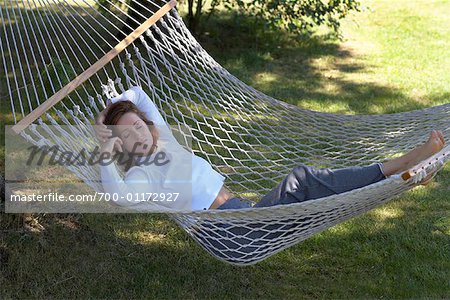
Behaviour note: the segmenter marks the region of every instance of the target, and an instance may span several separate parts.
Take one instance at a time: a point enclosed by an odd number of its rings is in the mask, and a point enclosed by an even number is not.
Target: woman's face
[[[133,112],[128,112],[123,115],[119,120],[116,125],[115,130],[118,136],[122,141],[124,150],[132,154],[146,156],[149,152],[153,143],[153,138],[150,131],[149,127],[138,115]]]

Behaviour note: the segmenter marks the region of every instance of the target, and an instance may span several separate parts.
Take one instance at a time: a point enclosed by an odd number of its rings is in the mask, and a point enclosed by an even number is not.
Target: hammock
[[[192,129],[193,153],[204,158],[227,178],[225,183],[234,194],[255,200],[265,194],[281,181],[296,164],[303,163],[319,167],[335,168],[370,164],[404,152],[423,142],[432,128],[442,130],[449,140],[450,105],[446,104],[422,110],[386,115],[338,115],[307,110],[278,101],[244,84],[217,63],[199,44],[189,32],[171,2],[163,6],[149,1],[146,7],[139,1],[100,1],[41,0],[17,1],[3,1],[0,8],[2,68],[6,75],[8,91],[2,93],[2,103],[9,97],[15,130],[35,145],[58,145],[64,149],[92,148],[96,139],[92,125],[96,114],[104,108],[107,99],[117,95],[134,85],[139,85],[150,95],[168,124],[184,124]],[[428,174],[441,168],[449,158],[450,150],[448,145],[440,152],[403,175],[395,175],[377,183],[341,194],[295,204],[245,209],[192,211],[162,211],[171,217],[210,254],[223,261],[237,265],[254,264],[321,231],[367,211],[414,187]],[[96,191],[102,191],[99,168],[73,165],[68,168]],[[76,129],[69,131],[62,128],[59,135],[41,136],[32,124],[77,125]],[[121,43],[120,39],[132,32],[129,20],[142,26]],[[49,105],[49,98],[56,100]]]

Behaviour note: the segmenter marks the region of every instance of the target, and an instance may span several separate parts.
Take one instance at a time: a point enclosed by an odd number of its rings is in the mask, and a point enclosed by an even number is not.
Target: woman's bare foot
[[[422,145],[418,157],[414,160],[412,162],[413,166],[424,160],[428,158],[438,152],[444,147],[445,143],[445,141],[442,132],[434,130],[431,133],[427,142]]]
[[[417,147],[406,154],[398,158],[388,161],[383,164],[383,173],[387,176],[404,172],[412,168],[441,150],[445,146],[445,141],[442,132],[433,130],[430,135],[427,141],[423,144]]]
[[[433,130],[429,137],[428,141],[424,144],[421,146],[423,147],[421,155],[419,156],[417,161],[413,163],[415,165],[428,158],[438,152],[444,147],[445,143],[444,137],[441,131],[435,131]],[[421,183],[421,185],[428,185],[432,180],[434,178],[435,172],[431,173],[426,176]]]

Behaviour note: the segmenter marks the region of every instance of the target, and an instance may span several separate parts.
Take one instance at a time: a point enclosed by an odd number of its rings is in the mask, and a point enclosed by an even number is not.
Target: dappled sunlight
[[[255,74],[254,79],[258,81],[261,85],[273,83],[279,81],[279,76],[278,76],[275,74],[267,72],[263,72]]]
[[[137,239],[137,240],[143,244],[150,243],[160,243],[164,241],[165,238],[166,240],[166,235],[162,234],[154,234],[150,232],[146,231],[138,231],[132,233],[133,238]],[[124,236],[119,233],[118,237],[119,236]]]
[[[238,111],[234,109],[226,110],[215,109],[212,111],[206,106],[201,106],[191,102],[188,102],[185,106],[195,113],[199,113],[203,116],[209,116],[215,118],[215,120],[225,121],[229,124],[233,125],[236,124],[236,120],[240,120],[241,118],[245,118],[246,122],[250,123],[253,119],[256,122],[263,120],[268,120],[277,121],[278,117],[270,115],[264,112],[263,108],[267,108],[270,104],[260,99],[254,99],[254,102],[257,102],[258,106],[261,108],[259,113],[256,111],[247,112],[243,111]],[[194,127],[199,126],[196,123]],[[215,101],[213,98],[211,101]]]
[[[384,207],[376,209],[371,213],[378,221],[382,222],[388,220],[388,219],[399,218],[404,216],[404,212],[398,208],[388,207]]]
[[[383,114],[386,108],[385,106],[381,105],[373,105],[368,108],[368,113],[371,114]]]
[[[339,100],[333,101],[319,102],[312,100],[304,99],[306,100],[300,100],[297,102],[297,106],[299,106],[303,108],[311,110],[331,113],[342,114],[355,114],[348,106],[348,104],[343,101],[337,101]]]
[[[433,224],[436,229],[432,231],[432,234],[441,236],[442,235],[446,235],[450,237],[450,216],[442,216],[444,217],[440,218],[433,223]]]
[[[318,239],[327,239],[331,235],[335,237],[340,236],[352,236],[356,234],[373,235],[380,233],[386,230],[395,230],[395,220],[404,217],[404,212],[401,208],[388,205],[384,205],[371,211],[362,216],[338,225],[330,228],[325,232],[317,236]]]
[[[229,60],[225,66],[223,67],[226,68],[227,70],[240,69],[245,67],[245,65],[244,60],[240,58],[232,60]]]
[[[75,221],[70,218],[67,218],[63,219],[56,219],[56,222],[61,225],[70,230],[79,230],[81,227],[79,223]]]
[[[419,197],[423,197],[429,194],[429,189],[434,189],[439,188],[440,185],[435,179],[426,185],[419,185],[415,187],[412,191],[415,195]]]
[[[202,298],[313,298],[445,298],[449,256],[448,245],[450,230],[449,207],[450,165],[447,165],[429,185],[418,187],[364,214],[337,225],[280,252],[255,265],[243,267],[229,265],[212,257],[166,214],[114,214],[38,215],[47,230],[40,233],[0,229],[0,285],[12,290],[9,296],[18,295],[23,298],[68,297],[87,298],[160,298],[179,299]],[[449,43],[448,26],[448,2],[437,1],[385,1],[373,3],[363,0],[375,10],[355,14],[356,21],[344,21],[344,42],[331,39],[326,34],[313,36],[309,41],[291,42],[281,33],[267,32],[261,40],[248,28],[241,24],[242,30],[232,35],[230,28],[240,21],[227,11],[221,11],[219,16],[224,22],[216,22],[202,39],[202,46],[221,64],[239,79],[272,97],[305,109],[346,115],[391,113],[424,108],[449,101],[448,55],[444,57]],[[208,127],[201,115],[220,124],[234,126],[242,116],[252,128],[266,120],[275,124],[278,118],[249,110],[235,111],[234,104],[206,90],[202,98],[224,106],[212,112],[191,94],[185,94],[190,99],[175,99],[174,114],[198,115],[189,126]],[[39,174],[49,179],[76,180],[56,167]],[[377,145],[362,138],[353,144],[368,152]],[[9,104],[3,106],[1,120],[8,124],[13,122]],[[405,138],[405,131],[386,132],[385,138],[393,140]],[[219,151],[217,157],[222,158],[225,147],[211,144],[204,147],[208,152]],[[265,110],[271,103],[252,98],[250,105]],[[231,165],[217,167],[225,174],[237,173]],[[239,195],[251,199],[257,198],[257,194],[246,191]],[[401,155],[382,148],[390,159]],[[260,143],[251,150],[262,151],[264,144]],[[6,90],[4,80],[0,84],[4,95]],[[51,110],[51,115],[60,123],[60,118]],[[412,18],[416,13],[427,17]],[[235,138],[218,136],[223,140]]]
[[[352,36],[352,32],[350,32],[346,31],[346,35],[345,40],[341,43],[342,47],[343,47],[349,51],[354,55],[362,56],[367,55],[381,51],[381,49],[380,45],[373,40],[360,40],[356,39]],[[344,21],[344,25],[347,22],[345,21]],[[343,26],[345,30],[345,25]],[[350,19],[349,22],[351,22]]]
[[[354,229],[352,225],[348,223],[344,223],[332,227],[327,230],[330,234],[337,235],[347,235],[351,233]],[[322,235],[318,235],[318,238],[322,237],[320,236]]]
[[[239,37],[220,36],[221,43],[228,45],[226,57],[222,53],[223,49],[217,50],[210,40],[206,38],[201,43],[211,54],[216,59],[233,74],[246,83],[273,97],[304,108],[341,114],[379,114],[399,112],[424,108],[448,102],[447,74],[441,66],[448,64],[442,48],[447,43],[448,35],[440,35],[437,44],[434,36],[430,36],[426,29],[430,24],[430,18],[419,21],[427,23],[416,28],[414,41],[408,40],[393,41],[399,30],[398,25],[383,3],[366,3],[372,10],[366,10],[353,16],[360,24],[350,19],[343,22],[344,41],[340,43],[326,38],[326,31],[321,35],[315,35],[313,39],[307,43],[295,43],[285,42],[280,49],[269,43],[262,44],[251,35],[240,34],[239,39],[246,42],[237,45],[228,43],[228,39],[233,41]],[[427,6],[426,11],[434,12],[439,11]],[[338,106],[330,106],[329,102],[338,102]],[[416,5],[408,2],[407,9]],[[412,13],[417,13],[421,10],[416,7]],[[411,45],[418,50],[411,53]],[[396,10],[404,5],[394,5]],[[406,19],[405,23],[417,21]],[[442,33],[442,25],[437,27]],[[441,24],[448,21],[440,19]],[[408,26],[403,24],[401,30]],[[380,13],[379,6],[384,9]],[[272,75],[267,78],[266,73]]]
[[[169,218],[152,214],[143,214],[140,213],[136,214],[131,214],[126,216],[127,222],[125,223],[118,223],[113,233],[118,237],[128,240],[132,242],[138,242],[142,244],[161,243],[171,243],[176,240],[174,236],[178,236],[177,232],[180,230]]]

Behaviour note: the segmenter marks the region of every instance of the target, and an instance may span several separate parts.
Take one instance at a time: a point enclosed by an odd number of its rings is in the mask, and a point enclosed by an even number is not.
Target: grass
[[[450,296],[450,206],[448,194],[450,183],[450,169],[448,165],[427,188],[420,187],[368,213],[325,231],[254,266],[242,268],[226,265],[212,258],[164,215],[115,215],[89,214],[52,217],[44,215],[36,216],[47,230],[40,232],[24,232],[11,229],[18,226],[12,221],[0,231],[0,298],[88,298],[384,298],[446,298]],[[446,103],[450,93],[450,75],[444,66],[449,66],[450,20],[446,14],[450,8],[450,1],[403,1],[368,2],[370,9],[353,15],[346,20],[343,27],[343,42],[332,38],[325,30],[311,39],[295,43],[287,40],[284,36],[252,28],[251,24],[224,14],[213,20],[207,35],[201,37],[202,45],[225,67],[242,80],[271,96],[308,109],[346,114],[374,114],[407,111]],[[231,34],[235,22],[240,22],[240,30]],[[8,122],[11,118],[3,114],[1,120]],[[2,112],[7,113],[8,107],[2,106]]]

